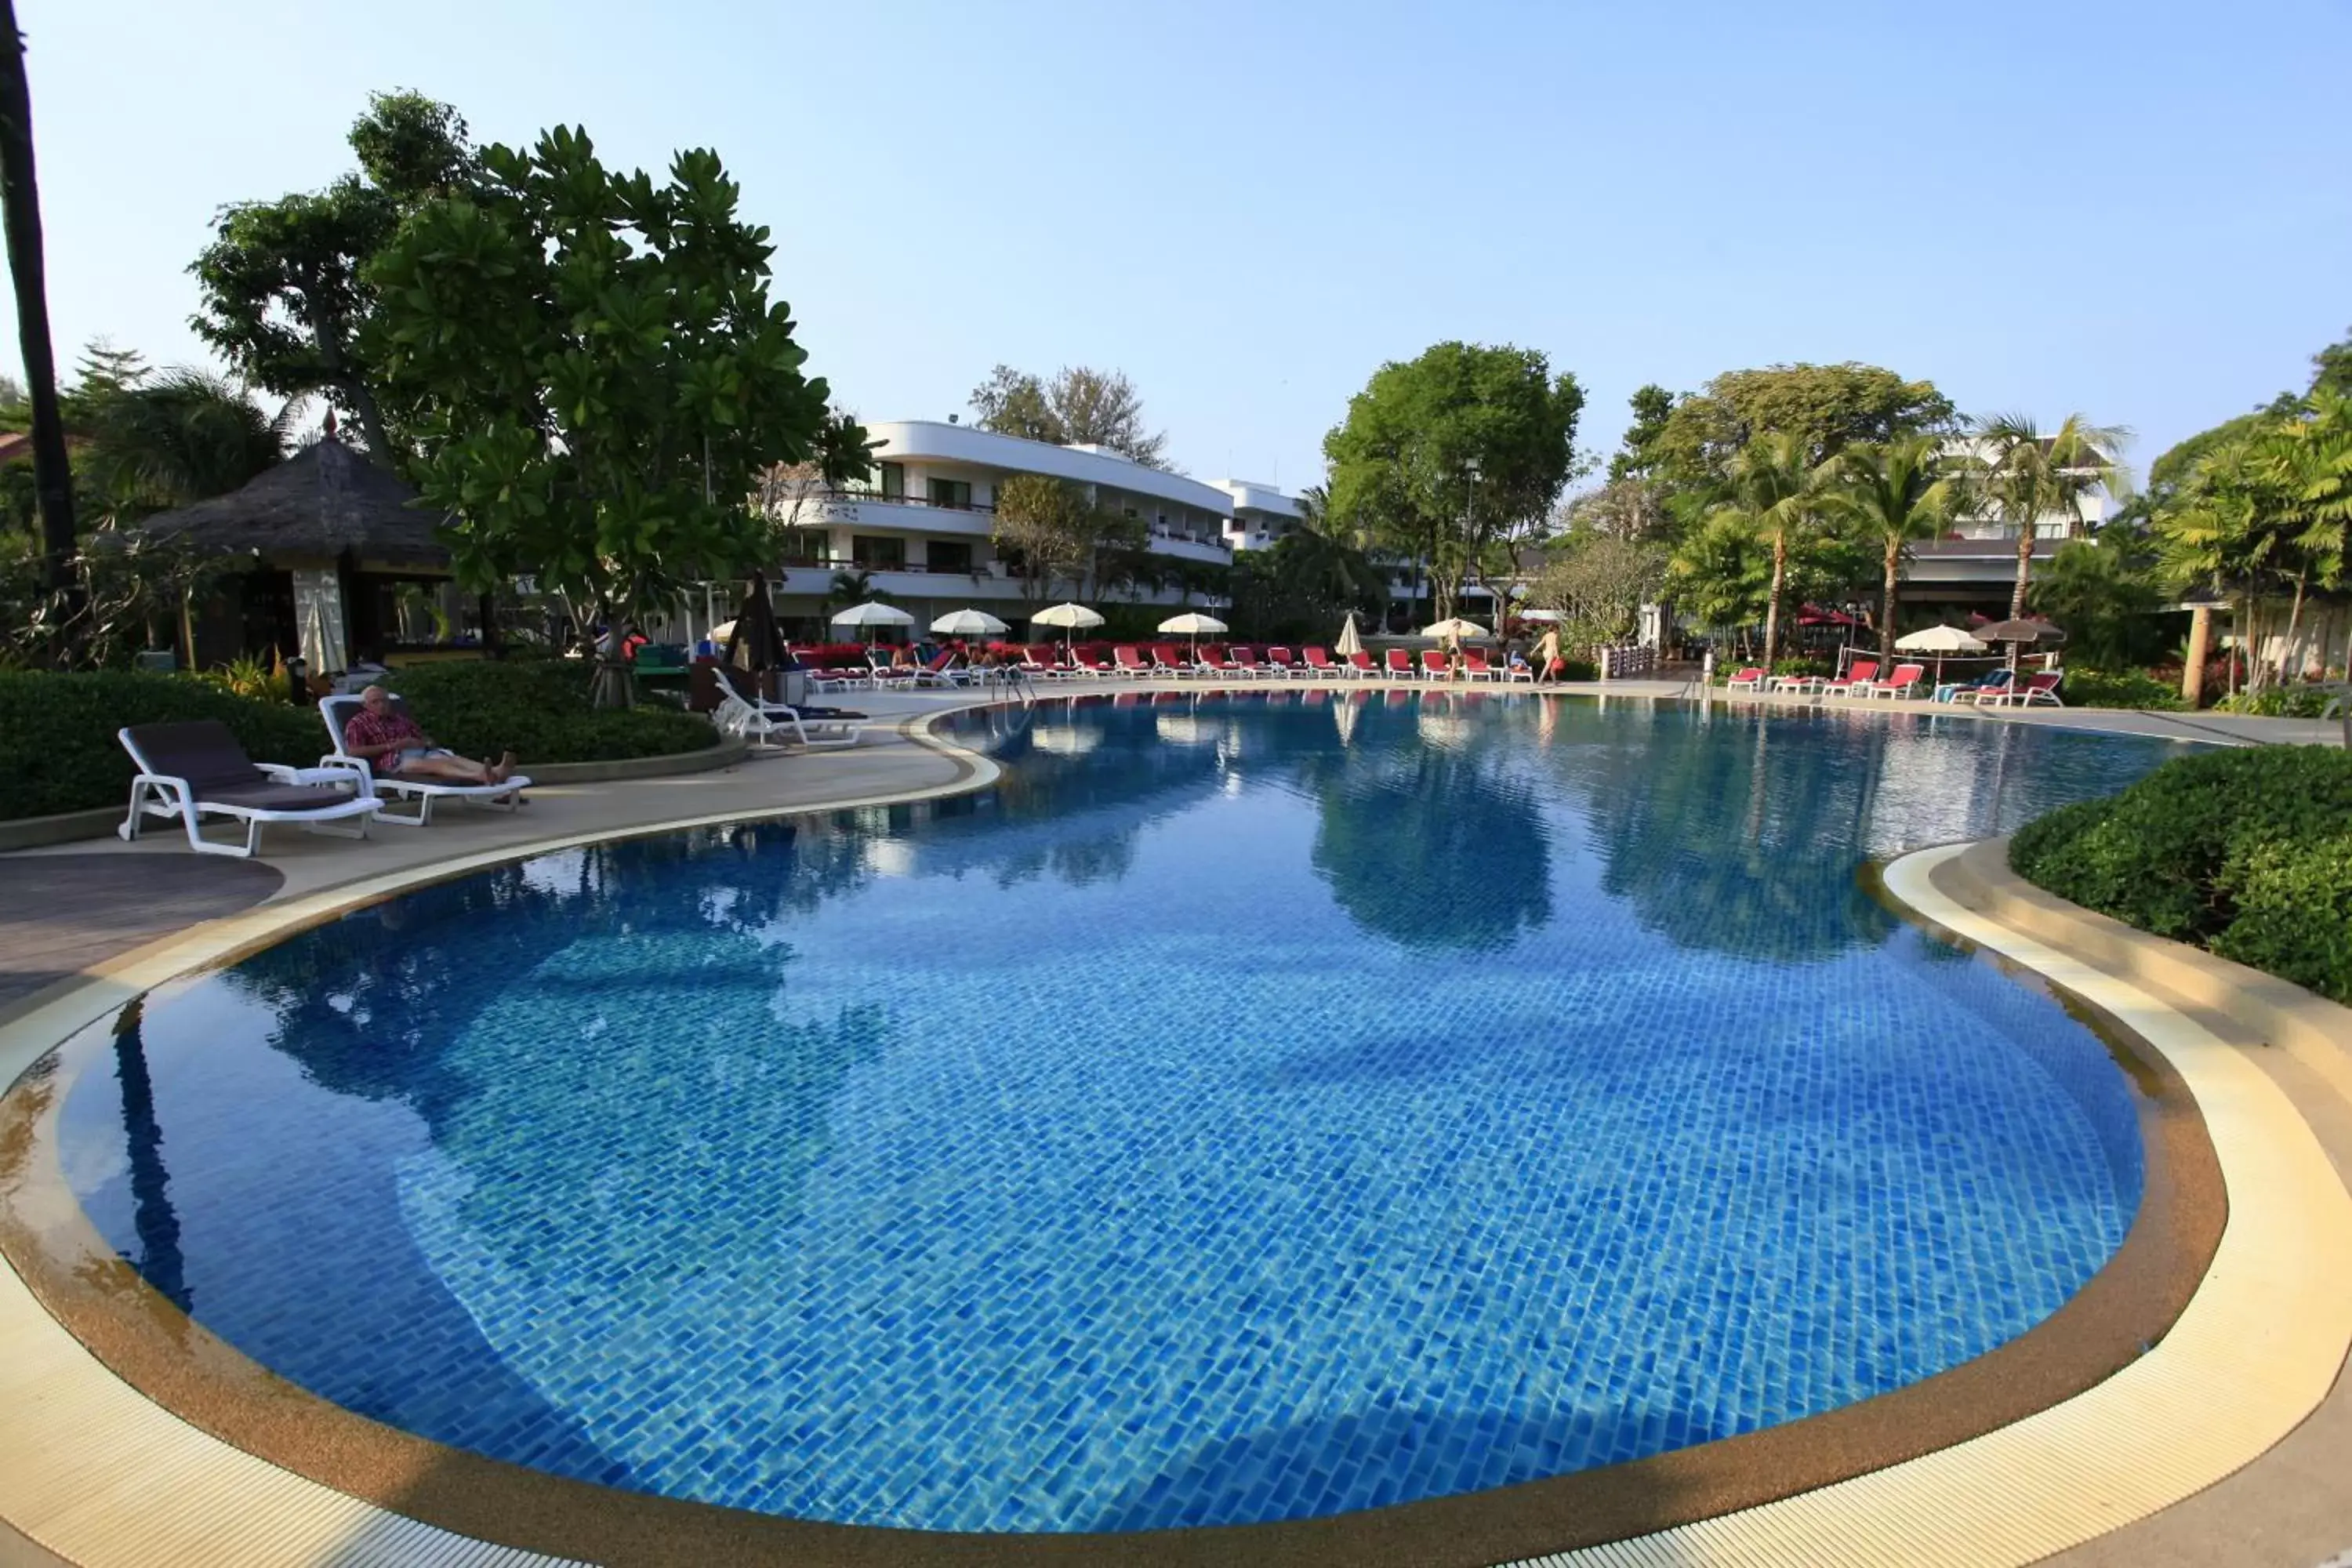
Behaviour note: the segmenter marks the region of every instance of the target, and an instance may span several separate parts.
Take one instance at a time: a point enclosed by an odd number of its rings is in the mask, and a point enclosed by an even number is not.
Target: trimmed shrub
[[[2069,706],[2120,709],[2179,710],[2183,707],[2177,687],[2140,670],[2106,672],[2086,668],[2067,668],[2059,694]]]
[[[0,820],[124,805],[135,769],[115,735],[125,725],[215,718],[226,723],[255,760],[310,766],[328,749],[323,727],[312,710],[241,697],[200,679],[179,675],[124,671],[57,672],[0,671]]]
[[[2010,861],[2018,873],[2053,893],[2159,935],[2197,943],[2341,1001],[2352,1002],[2352,754],[2335,749],[2281,746],[2234,750],[2172,761],[2115,797],[2063,807],[2029,825],[2012,839]]]
[[[1558,679],[1564,681],[1598,681],[1599,670],[1597,664],[1578,658],[1565,658]]]
[[[709,722],[672,709],[641,706],[625,710],[596,710],[588,705],[593,660],[510,659],[436,661],[394,671],[384,682],[404,699],[420,726],[438,743],[468,756],[492,761],[503,751],[513,750],[523,765],[616,760],[695,752],[716,744],[719,737]]]
[[[2303,845],[2268,844],[2246,854],[2235,888],[2236,917],[2210,944],[2218,954],[2290,980],[2339,1002],[2352,1004],[2352,833]]]

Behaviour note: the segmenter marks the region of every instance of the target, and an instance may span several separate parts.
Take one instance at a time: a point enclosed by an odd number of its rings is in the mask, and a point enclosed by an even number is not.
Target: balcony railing
[[[987,503],[946,501],[921,495],[889,495],[877,490],[835,489],[801,491],[777,503],[776,510],[788,513],[795,502],[842,503],[868,503],[932,509],[992,515],[994,508]]]

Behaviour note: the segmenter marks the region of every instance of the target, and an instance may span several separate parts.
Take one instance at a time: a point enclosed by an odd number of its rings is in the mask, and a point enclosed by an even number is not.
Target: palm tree
[[[232,492],[283,459],[289,426],[299,404],[289,402],[274,419],[264,415],[235,382],[183,368],[157,379],[109,393],[92,413],[88,474],[94,492],[104,498],[110,519],[120,521]]]
[[[2130,437],[2126,428],[2092,426],[2081,414],[2071,414],[2053,434],[2044,437],[2030,416],[2010,413],[1975,422],[1978,450],[1969,463],[1971,487],[2018,528],[2018,554],[2010,618],[2024,616],[2037,520],[2055,513],[2067,518],[2070,535],[2082,515],[2082,501],[2101,486],[2120,494],[2128,478],[2114,456]]]
[[[1863,443],[1847,447],[1837,459],[1839,484],[1825,500],[1830,510],[1883,546],[1883,593],[1880,620],[1880,651],[1883,661],[1893,661],[1898,580],[1903,554],[1911,542],[1938,537],[1956,510],[1957,487],[1945,469],[1941,437],[1923,434],[1897,437],[1885,444]]]
[[[1770,431],[1756,436],[1732,458],[1728,468],[1729,498],[1711,510],[1711,518],[1736,521],[1769,548],[1771,563],[1764,606],[1763,663],[1769,670],[1777,653],[1780,601],[1788,578],[1792,550],[1801,550],[1822,520],[1825,483],[1832,469],[1832,464],[1813,465],[1807,440],[1793,432]]]
[[[855,572],[835,572],[823,602],[824,607],[828,612],[837,607],[847,607],[865,603],[889,603],[889,595],[873,586],[871,571],[861,569]]]
[[[19,342],[32,407],[31,430],[37,503],[42,523],[47,585],[78,613],[81,591],[68,566],[76,544],[72,482],[58,404],[46,296],[45,265],[25,48],[12,0],[0,2],[0,213],[4,213],[8,265],[17,306]]]

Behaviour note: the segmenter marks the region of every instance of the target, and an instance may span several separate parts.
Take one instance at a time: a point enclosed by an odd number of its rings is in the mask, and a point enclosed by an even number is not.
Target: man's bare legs
[[[512,752],[508,752],[495,763],[484,763],[452,753],[430,754],[406,761],[392,776],[398,778],[446,779],[454,782],[477,784],[503,783],[513,771],[515,761]]]

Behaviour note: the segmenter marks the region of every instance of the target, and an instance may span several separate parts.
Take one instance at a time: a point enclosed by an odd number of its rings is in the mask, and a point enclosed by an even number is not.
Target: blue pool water
[[[270,1368],[352,1409],[442,1441],[582,1479],[806,1518],[962,1531],[1127,1530],[1312,1516],[1564,1473],[1790,1420],[1911,1383],[2011,1339],[2057,1309],[2119,1245],[2140,1196],[2135,1094],[2098,1042],[2050,1001],[1895,921],[1856,886],[1866,857],[1986,831],[2128,782],[2170,753],[2158,742],[1909,716],[1728,713],[1521,700],[1282,694],[1040,709],[966,719],[961,736],[1007,766],[993,790],[937,804],[671,837],[551,857],[400,898],[152,998],[74,1081],[60,1124],[68,1175],[104,1235],[198,1320]]]

